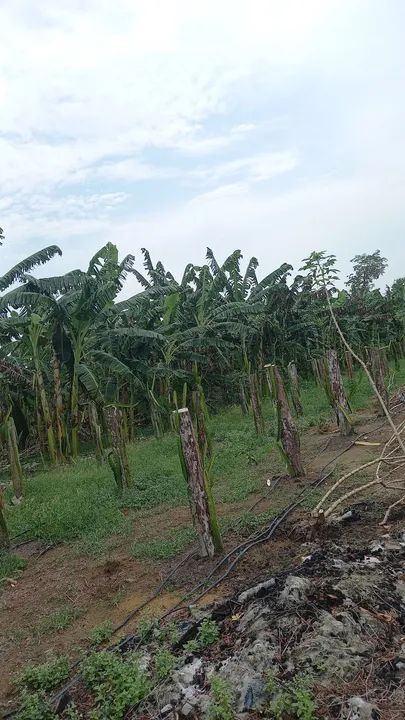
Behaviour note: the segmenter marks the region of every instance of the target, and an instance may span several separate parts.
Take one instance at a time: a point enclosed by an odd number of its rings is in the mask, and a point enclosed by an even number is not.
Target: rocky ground
[[[302,543],[302,561],[293,569],[264,579],[259,584],[204,610],[195,607],[193,620],[178,621],[181,636],[171,649],[177,660],[177,667],[146,701],[126,716],[147,719],[209,718],[213,720],[275,718],[279,720],[330,718],[342,720],[402,720],[405,716],[405,529],[399,529],[361,546],[333,540],[324,540],[321,547],[314,543]],[[218,636],[204,648],[197,649],[193,644],[206,618],[216,623]],[[142,663],[146,670],[154,663],[156,644],[153,634],[150,643],[141,647]],[[62,705],[71,697],[80,704],[80,679],[77,685],[62,697]],[[137,637],[132,636],[120,644],[121,652],[139,648]]]
[[[388,535],[361,549],[353,549],[349,546],[331,543],[321,550],[306,546],[307,555],[295,571],[268,579],[213,610],[212,617],[221,621],[221,637],[205,656],[190,656],[174,677],[173,683],[164,694],[165,708],[164,714],[169,717],[201,715],[210,704],[210,679],[214,674],[226,679],[231,689],[238,717],[249,717],[254,711],[268,713],[274,702],[297,676],[310,687],[319,717],[366,720],[405,717],[405,530],[392,537]]]

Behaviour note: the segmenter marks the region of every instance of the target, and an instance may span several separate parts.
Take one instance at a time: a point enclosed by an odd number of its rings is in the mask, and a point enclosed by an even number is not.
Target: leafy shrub
[[[218,676],[214,676],[211,680],[211,693],[213,701],[208,708],[208,720],[233,720],[234,716],[234,698],[229,684],[222,678]]]
[[[150,692],[150,682],[145,672],[140,668],[138,659],[136,655],[130,655],[125,661],[121,656],[105,651],[90,654],[84,661],[82,667],[82,673],[85,684],[94,693],[97,705],[96,709],[93,713],[93,720],[122,720],[128,708],[136,705]]]
[[[113,625],[110,620],[106,620],[106,621],[94,627],[90,632],[89,636],[92,644],[95,645],[99,645],[111,638],[113,630]]]
[[[155,657],[155,668],[156,676],[159,681],[168,678],[172,673],[177,664],[177,660],[175,656],[166,648],[161,648],[158,652]]]
[[[218,626],[216,622],[207,618],[205,618],[202,622],[198,632],[197,639],[198,643],[201,648],[207,647],[215,643],[219,636],[219,630]]]
[[[44,663],[36,665],[32,664],[26,666],[16,677],[14,683],[17,687],[32,690],[49,691],[61,684],[69,676],[70,668],[69,657],[61,655],[49,658],[50,659]]]
[[[22,702],[20,708],[15,717],[15,720],[57,720],[57,717],[45,699],[43,694],[37,693],[30,694],[25,692],[22,697]]]

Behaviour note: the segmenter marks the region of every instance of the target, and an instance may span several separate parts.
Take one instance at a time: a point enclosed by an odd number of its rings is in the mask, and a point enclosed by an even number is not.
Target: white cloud
[[[178,271],[190,259],[202,262],[205,244],[218,245],[218,256],[238,247],[262,257],[266,270],[282,260],[296,260],[315,247],[326,247],[344,258],[377,246],[400,267],[399,243],[405,229],[402,214],[405,182],[404,103],[405,60],[401,33],[404,17],[402,5],[394,0],[305,0],[205,0],[204,4],[181,0],[37,0],[18,0],[0,5],[0,225],[6,229],[7,244],[1,249],[1,259],[6,265],[47,242],[60,242],[66,252],[58,267],[86,266],[89,255],[104,241],[114,239],[123,251],[134,252],[146,244]],[[147,215],[135,210],[133,199],[140,189],[149,209]],[[151,182],[160,180],[158,193]]]

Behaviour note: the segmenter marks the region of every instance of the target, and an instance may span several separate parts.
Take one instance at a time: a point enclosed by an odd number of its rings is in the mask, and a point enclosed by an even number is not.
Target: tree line
[[[293,267],[286,262],[260,280],[257,276],[258,260],[252,257],[242,273],[242,253],[237,249],[221,265],[209,248],[204,266],[187,265],[180,281],[159,262],[154,265],[147,249],[142,249],[144,272],[137,270],[132,254],[120,259],[116,245],[107,242],[90,261],[86,271],[75,269],[61,276],[38,278],[31,272],[61,252],[57,246],[50,246],[27,258],[0,277],[0,372],[2,421],[11,416],[17,426],[21,447],[35,439],[52,464],[79,454],[81,440],[93,436],[100,446],[108,424],[106,417],[118,406],[126,435],[131,440],[139,423],[150,422],[157,437],[169,427],[172,409],[185,404],[200,385],[210,406],[239,402],[244,413],[256,395],[262,369],[268,362],[284,368],[293,360],[301,376],[315,372],[313,362],[329,348],[340,345],[327,308],[324,288],[318,288],[310,271],[293,275]],[[386,268],[386,261],[377,249],[373,254],[356,256],[345,288],[340,289],[334,284],[329,291],[339,324],[353,348],[363,356],[367,347],[384,346],[395,360],[403,354],[405,311],[405,278],[398,279],[384,291],[373,287]],[[116,300],[129,274],[135,275],[143,290],[126,300]]]

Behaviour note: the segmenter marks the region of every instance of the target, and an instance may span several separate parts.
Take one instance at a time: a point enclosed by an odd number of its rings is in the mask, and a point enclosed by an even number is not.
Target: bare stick
[[[405,504],[405,495],[403,495],[400,499],[390,505],[387,510],[383,519],[380,524],[380,525],[384,525],[387,523],[392,510],[396,507],[402,504]]]

